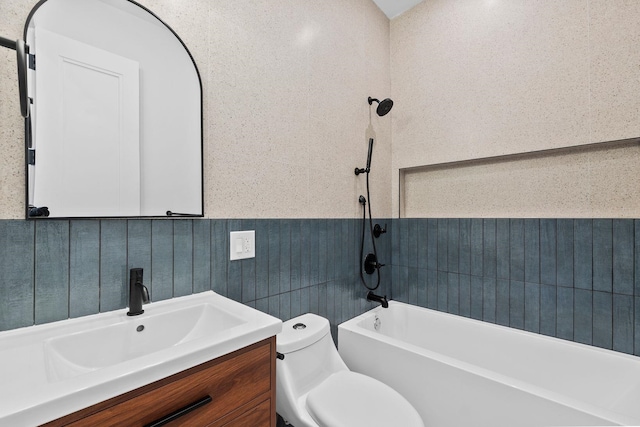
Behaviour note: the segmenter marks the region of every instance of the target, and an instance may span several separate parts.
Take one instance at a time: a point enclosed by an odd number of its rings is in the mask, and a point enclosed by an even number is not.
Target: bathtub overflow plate
[[[298,330],[302,330],[306,328],[306,325],[302,323],[295,323],[297,324],[293,325],[293,329]]]

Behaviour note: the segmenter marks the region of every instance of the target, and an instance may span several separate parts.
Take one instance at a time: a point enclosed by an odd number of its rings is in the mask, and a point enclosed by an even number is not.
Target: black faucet
[[[127,312],[127,316],[135,316],[144,313],[142,306],[143,303],[149,303],[149,298],[148,289],[143,284],[143,268],[132,268],[130,272],[129,301],[129,312]]]
[[[375,294],[371,291],[370,290],[367,294],[367,298],[366,296],[367,301],[371,301],[381,303],[382,307],[384,308],[388,308],[388,302],[386,296],[382,297]]]

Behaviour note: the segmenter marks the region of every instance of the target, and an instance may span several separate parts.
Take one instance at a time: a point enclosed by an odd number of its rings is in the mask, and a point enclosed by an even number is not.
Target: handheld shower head
[[[376,113],[381,117],[387,114],[392,109],[393,105],[393,101],[389,98],[387,98],[381,101],[377,99],[370,97],[368,97],[368,102],[371,106],[374,101],[378,103],[378,108],[377,106]]]
[[[355,175],[359,175],[361,173],[367,173],[367,175],[370,171],[372,152],[374,140],[375,139],[371,138],[370,137],[369,142],[368,154],[367,159],[366,168],[355,168]]]

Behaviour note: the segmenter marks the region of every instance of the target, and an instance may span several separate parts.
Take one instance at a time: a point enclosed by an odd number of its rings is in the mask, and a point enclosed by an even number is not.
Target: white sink
[[[0,425],[38,425],[205,362],[275,335],[281,331],[282,322],[278,319],[209,291],[204,293],[143,305],[145,312],[138,316],[126,316],[126,309],[0,333]]]
[[[194,340],[203,338],[212,339],[216,336],[246,322],[241,318],[230,313],[216,308],[210,303],[199,303],[190,307],[180,308],[169,306],[150,314],[148,310],[142,315],[125,318],[115,324],[68,334],[46,340],[44,349],[48,375],[51,381],[55,381],[120,363]]]

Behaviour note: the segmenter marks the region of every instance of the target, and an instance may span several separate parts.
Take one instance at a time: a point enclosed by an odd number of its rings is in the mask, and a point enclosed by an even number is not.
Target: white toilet
[[[284,322],[281,334],[277,334],[277,351],[285,357],[277,361],[276,370],[277,385],[276,410],[284,420],[295,427],[386,427],[390,426],[425,427],[418,413],[408,401],[392,388],[373,378],[350,371],[340,357],[331,337],[328,319],[309,313]]]

